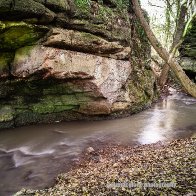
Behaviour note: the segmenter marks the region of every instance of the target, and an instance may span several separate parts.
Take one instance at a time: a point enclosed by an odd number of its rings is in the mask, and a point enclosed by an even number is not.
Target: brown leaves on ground
[[[78,166],[67,173],[58,176],[56,185],[51,188],[43,190],[22,190],[16,195],[87,195],[163,195],[194,195],[195,176],[195,138],[185,139],[172,141],[171,143],[165,144],[159,142],[155,144],[145,145],[132,147],[130,146],[109,146],[96,152],[86,154]],[[174,187],[143,187],[144,183],[156,183],[156,185],[173,183]],[[134,187],[135,184],[139,186]]]

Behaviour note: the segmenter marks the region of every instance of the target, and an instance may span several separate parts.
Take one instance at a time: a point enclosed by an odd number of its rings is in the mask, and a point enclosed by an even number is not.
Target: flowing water
[[[159,141],[166,141],[179,138],[190,137],[196,133],[196,100],[180,93],[172,95],[164,99],[153,105],[150,109],[129,117],[121,119],[112,120],[80,122],[81,121],[58,123],[51,125],[38,125],[0,131],[0,195],[3,196],[11,195],[23,187],[37,189],[52,185],[56,176],[60,173],[68,170],[70,164],[77,160],[82,151],[89,146],[96,146],[97,143],[113,143],[134,145],[137,144],[147,144]]]

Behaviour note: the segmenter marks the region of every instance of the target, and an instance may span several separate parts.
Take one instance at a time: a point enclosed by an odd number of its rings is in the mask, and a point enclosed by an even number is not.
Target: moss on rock
[[[78,105],[79,107],[79,101],[81,100],[77,100],[75,96],[73,95],[63,95],[59,96],[47,96],[42,98],[38,103],[32,104],[31,108],[33,112],[43,114],[51,113],[60,112],[67,110],[69,110],[77,108]]]
[[[180,49],[180,53],[182,57],[187,57],[196,58],[196,43],[195,45],[196,41],[196,14],[195,14],[192,19],[188,24],[185,30],[184,35],[184,40],[182,44]]]
[[[57,0],[59,1],[55,0],[46,0],[48,1],[42,0],[35,0],[35,1],[44,5],[50,9],[54,11],[68,11],[70,8],[67,0]]]
[[[5,25],[1,20],[0,22],[0,32],[1,32],[5,29]]]
[[[130,76],[130,79],[128,83],[128,89],[130,93],[130,97],[132,101],[130,110],[133,112],[137,112],[141,110],[145,107],[150,105],[155,97],[157,96],[156,93],[156,83],[155,78],[151,69],[150,68],[151,48],[145,33],[143,29],[139,23],[138,19],[135,16],[134,21],[135,19],[135,23],[132,24],[133,34],[134,39],[133,40],[131,44],[132,50],[132,52],[130,60],[131,60],[133,66],[133,70]],[[144,10],[145,18],[149,19],[148,18],[148,15]]]
[[[51,22],[54,18],[54,13],[48,9],[43,5],[33,0],[10,0],[1,0],[0,3],[0,16],[1,20],[21,20],[27,18],[35,18],[33,17],[39,18],[40,22],[44,22],[47,23]]]
[[[4,27],[4,31],[2,32],[0,32],[0,50],[8,51],[13,50],[15,50],[21,47],[34,44],[48,32],[48,28],[47,28],[43,26],[30,25],[23,22],[12,22],[6,21],[8,22],[3,22],[1,23],[5,25]]]
[[[72,4],[71,10],[73,19],[67,23],[71,24],[75,28],[79,30],[82,29],[89,32],[94,34],[98,34],[107,38],[110,40],[121,41],[127,44],[130,43],[127,41],[131,38],[130,31],[131,33],[130,25],[128,9],[128,5],[123,4],[123,7],[120,2],[115,1],[115,6],[111,7],[106,2],[85,0],[86,1],[80,0],[75,0]],[[59,21],[60,24],[63,25],[63,21]]]
[[[14,117],[14,111],[12,107],[8,105],[9,106],[0,106],[0,123],[3,122],[12,121]]]
[[[0,55],[0,77],[5,77],[9,75],[9,68],[10,64],[12,61],[14,57],[14,53],[6,52],[1,52]]]
[[[131,112],[135,113],[135,112],[139,111],[144,107],[150,105],[153,99],[154,95],[154,87],[155,79],[153,80],[152,72],[147,70],[143,70],[142,72],[133,72],[132,74],[132,78],[129,82],[128,86],[130,94],[130,97],[132,100],[131,108]]]
[[[33,80],[33,77],[28,80],[15,80],[8,82],[0,82],[0,97],[1,101],[0,112],[0,128],[8,128],[13,126],[19,126],[34,123],[46,122],[47,123],[52,122],[61,118],[62,120],[71,119],[77,118],[77,113],[79,110],[80,106],[84,107],[89,102],[94,100],[98,97],[92,95],[92,92],[85,92],[85,90],[79,83],[75,84],[71,82],[64,82],[60,80],[54,80],[50,79],[46,80]],[[70,113],[73,116],[69,116]]]
[[[180,52],[180,63],[182,67],[187,75],[192,81],[196,81],[196,43],[196,13],[189,22],[186,27],[184,34],[184,40],[179,50]]]

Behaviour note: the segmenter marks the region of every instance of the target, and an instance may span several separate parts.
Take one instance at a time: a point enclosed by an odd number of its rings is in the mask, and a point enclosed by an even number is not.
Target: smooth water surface
[[[101,142],[106,143],[113,143],[134,145],[137,144],[147,144],[159,141],[166,141],[179,138],[190,137],[196,133],[196,100],[183,94],[176,94],[170,96],[155,104],[149,109],[138,114],[126,118],[113,120],[80,122],[82,121],[58,123],[51,125],[38,125],[0,131],[0,195],[3,196],[11,195],[23,187],[37,189],[52,185],[56,176],[60,173],[67,170],[69,166],[81,153],[86,147],[93,146],[97,143]]]

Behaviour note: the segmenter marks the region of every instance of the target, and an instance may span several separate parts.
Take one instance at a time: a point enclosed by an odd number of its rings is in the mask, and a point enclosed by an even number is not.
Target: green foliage
[[[182,6],[187,8],[186,19],[186,23],[190,17],[194,14],[195,10],[195,5],[194,1],[190,0],[191,1],[172,0],[168,1],[164,0],[159,0],[161,1],[153,1],[153,3],[149,3],[150,7],[152,8],[148,10],[150,14],[150,21],[151,27],[156,36],[163,46],[169,50],[170,50],[172,43],[177,31],[177,28]],[[154,10],[151,13],[150,10]]]
[[[116,3],[118,7],[118,8],[123,9],[127,9],[129,7],[130,1],[128,0],[120,0],[116,1]]]
[[[83,8],[89,5],[90,5],[90,0],[75,0],[75,2],[78,7]]]
[[[78,8],[82,10],[89,10],[90,8],[90,0],[74,0],[77,7]]]
[[[183,34],[184,37],[192,34],[196,35],[196,25],[195,27],[196,21],[196,13],[188,20],[190,21],[188,21]]]

